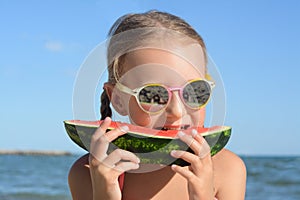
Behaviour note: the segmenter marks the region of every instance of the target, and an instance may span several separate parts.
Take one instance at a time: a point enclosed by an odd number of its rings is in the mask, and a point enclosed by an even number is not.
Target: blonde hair
[[[115,22],[109,31],[108,37],[111,37],[115,36],[126,31],[137,30],[143,28],[162,28],[172,30],[189,37],[197,42],[202,47],[205,59],[205,62],[207,59],[206,48],[203,40],[199,34],[184,20],[174,15],[164,12],[152,10],[144,13],[128,14],[121,17]],[[122,61],[126,55],[121,52],[121,48],[111,47],[114,46],[114,42],[112,40],[108,46],[108,72],[109,76],[108,81],[113,84],[115,83],[117,77],[115,77],[114,70],[117,74],[121,73],[121,67]],[[112,116],[112,111],[110,107],[110,101],[106,92],[107,91],[103,91],[101,98],[101,105],[100,109],[101,115],[101,119]],[[129,44],[127,44],[120,44],[125,46]],[[120,52],[112,52],[114,51],[120,51]],[[120,41],[117,42],[120,43]]]

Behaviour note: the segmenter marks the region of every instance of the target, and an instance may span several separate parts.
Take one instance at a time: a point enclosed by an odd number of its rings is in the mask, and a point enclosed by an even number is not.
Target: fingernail
[[[192,130],[192,136],[194,137],[198,134],[197,130],[193,129]]]
[[[135,164],[134,167],[134,169],[138,169],[139,168],[139,164]]]
[[[122,132],[127,133],[129,131],[129,127],[127,126],[122,126],[119,128]]]
[[[177,157],[178,155],[177,156],[177,151],[176,150],[172,150],[170,153],[173,157]]]
[[[174,165],[173,163],[171,166],[172,169],[175,169],[176,167],[175,163]]]
[[[184,132],[180,131],[179,130],[178,135],[180,137],[182,137],[186,134]]]
[[[140,163],[140,160],[137,156],[137,164]]]

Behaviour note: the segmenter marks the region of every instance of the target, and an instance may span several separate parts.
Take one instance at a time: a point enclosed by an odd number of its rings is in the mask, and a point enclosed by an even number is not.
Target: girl
[[[110,39],[108,49],[108,65],[109,77],[108,82],[104,84],[104,91],[101,97],[101,114],[104,121],[92,137],[90,149],[90,153],[78,159],[70,169],[69,178],[70,191],[74,200],[90,200],[153,199],[177,199],[210,200],[214,199],[225,200],[244,200],[246,179],[246,170],[243,162],[236,154],[224,149],[211,158],[208,145],[204,139],[196,133],[185,135],[184,130],[188,126],[204,126],[205,106],[209,99],[213,84],[205,79],[206,75],[206,49],[202,39],[191,26],[181,19],[171,14],[155,11],[150,11],[145,13],[127,15],[120,18],[113,26],[110,31]],[[110,102],[119,114],[128,116],[132,124],[158,129],[171,129],[178,130],[178,137],[192,149],[195,153],[190,153],[186,151],[172,151],[171,156],[187,161],[191,165],[183,167],[175,165],[165,166],[142,164],[136,155],[128,151],[117,149],[108,155],[107,151],[109,143],[118,137],[126,133],[129,127],[123,127],[107,132],[106,131],[110,124],[112,112],[110,106]]]

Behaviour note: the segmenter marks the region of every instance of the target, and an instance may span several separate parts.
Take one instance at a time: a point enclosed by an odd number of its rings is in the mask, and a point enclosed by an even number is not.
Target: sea
[[[0,155],[0,200],[71,200],[71,196],[69,191],[67,178],[69,169],[72,164],[80,155],[72,155]],[[241,156],[247,167],[247,179],[246,200],[300,200],[300,156]]]

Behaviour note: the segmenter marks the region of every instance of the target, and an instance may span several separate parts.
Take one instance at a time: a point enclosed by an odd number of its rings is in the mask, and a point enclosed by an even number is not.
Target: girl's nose
[[[183,117],[185,113],[185,108],[183,103],[179,95],[179,92],[177,91],[172,91],[172,95],[170,101],[170,102],[166,108],[166,112],[169,118],[179,119]]]

